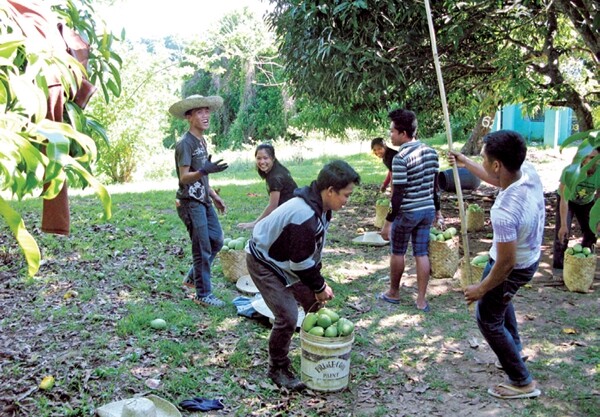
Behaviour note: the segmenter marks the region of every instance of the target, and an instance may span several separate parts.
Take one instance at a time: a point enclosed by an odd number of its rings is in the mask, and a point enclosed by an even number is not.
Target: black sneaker
[[[270,367],[268,372],[268,376],[277,386],[281,388],[285,388],[291,391],[296,391],[300,392],[306,389],[306,385],[301,381],[291,372],[289,368],[278,368]]]

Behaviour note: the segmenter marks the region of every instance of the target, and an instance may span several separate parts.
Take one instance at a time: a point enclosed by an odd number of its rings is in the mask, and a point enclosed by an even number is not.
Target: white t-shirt
[[[505,189],[500,191],[491,210],[491,221],[493,229],[493,241],[490,253],[491,258],[497,261],[497,243],[517,242],[515,270],[529,267],[539,259],[544,228],[545,218],[545,204],[542,183],[533,165],[525,161],[521,167],[522,177]]]

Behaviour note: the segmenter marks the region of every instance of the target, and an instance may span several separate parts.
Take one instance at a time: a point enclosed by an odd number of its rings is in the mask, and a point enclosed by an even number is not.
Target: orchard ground
[[[335,152],[337,158],[346,156],[365,178],[345,209],[334,214],[324,258],[324,271],[337,297],[327,305],[356,324],[348,389],[334,393],[308,392],[301,394],[281,392],[266,378],[268,322],[240,317],[232,306],[222,310],[198,308],[180,284],[190,262],[188,237],[174,209],[174,180],[154,184],[146,191],[143,184],[113,187],[114,217],[109,223],[99,222],[100,208],[94,196],[82,195],[72,197],[73,234],[69,237],[45,235],[38,230],[41,203],[31,200],[19,204],[43,252],[43,267],[33,280],[23,276],[23,262],[11,236],[3,228],[0,273],[0,416],[92,415],[95,407],[137,394],[154,393],[175,403],[193,396],[223,399],[226,409],[198,414],[209,416],[585,416],[600,415],[599,274],[587,294],[571,293],[552,276],[551,252],[554,233],[555,191],[561,171],[574,153],[530,148],[528,159],[536,165],[545,187],[547,216],[542,261],[533,282],[518,293],[515,304],[529,366],[543,393],[538,399],[503,401],[488,396],[487,388],[503,380],[504,374],[494,366],[495,357],[480,335],[473,316],[464,303],[457,278],[431,279],[428,293],[432,311],[426,315],[415,310],[416,287],[413,256],[408,255],[400,306],[376,300],[376,295],[387,288],[389,269],[389,247],[354,246],[351,242],[361,230],[372,231],[379,185],[384,175],[383,164],[369,155],[364,143],[358,156],[350,145]],[[248,150],[241,168],[232,167],[232,174],[212,181],[229,205],[229,213],[221,218],[226,235],[232,237],[245,235],[234,226],[257,216],[267,202],[264,186],[252,168],[252,152]],[[326,158],[325,150],[315,160],[307,148],[277,153],[302,186],[312,179]],[[465,202],[481,204],[488,216],[485,229],[468,235],[471,254],[490,249],[489,212],[496,190],[482,185],[478,190],[464,193]],[[234,284],[225,279],[218,260],[214,270],[215,293],[229,301],[240,295]],[[447,226],[460,227],[455,194],[443,193],[442,206]],[[45,392],[37,386],[46,374],[55,376],[56,386]],[[299,335],[291,342],[294,367],[300,369]],[[151,329],[149,322],[160,317],[168,323],[165,330]],[[575,226],[573,240],[580,235]]]

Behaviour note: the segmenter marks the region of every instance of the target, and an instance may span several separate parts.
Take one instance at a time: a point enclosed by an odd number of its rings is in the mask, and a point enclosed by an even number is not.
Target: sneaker
[[[219,299],[215,296],[212,294],[207,295],[207,296],[200,298],[196,296],[194,299],[194,302],[199,305],[209,307],[223,307],[227,304],[225,302]]]
[[[285,388],[291,391],[296,391],[300,392],[307,388],[305,384],[301,381],[291,372],[289,368],[278,368],[270,367],[268,372],[268,376],[278,387]]]
[[[185,276],[182,282],[182,286],[186,288],[195,289],[195,285],[190,276]]]

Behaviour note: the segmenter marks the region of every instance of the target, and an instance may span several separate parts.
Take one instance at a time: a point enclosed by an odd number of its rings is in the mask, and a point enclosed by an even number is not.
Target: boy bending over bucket
[[[321,257],[327,231],[333,211],[340,210],[347,202],[353,191],[354,185],[360,184],[360,176],[347,162],[335,160],[324,166],[310,186],[300,188],[295,191],[295,197],[280,206],[256,224],[247,247],[247,266],[251,277],[267,305],[274,315],[274,321],[269,340],[269,365],[268,376],[276,385],[291,390],[300,391],[307,387],[295,375],[291,369],[291,362],[288,356],[292,336],[297,325],[298,313],[297,303],[301,304],[305,312],[318,310],[320,304],[332,299],[334,295],[321,273]]]

